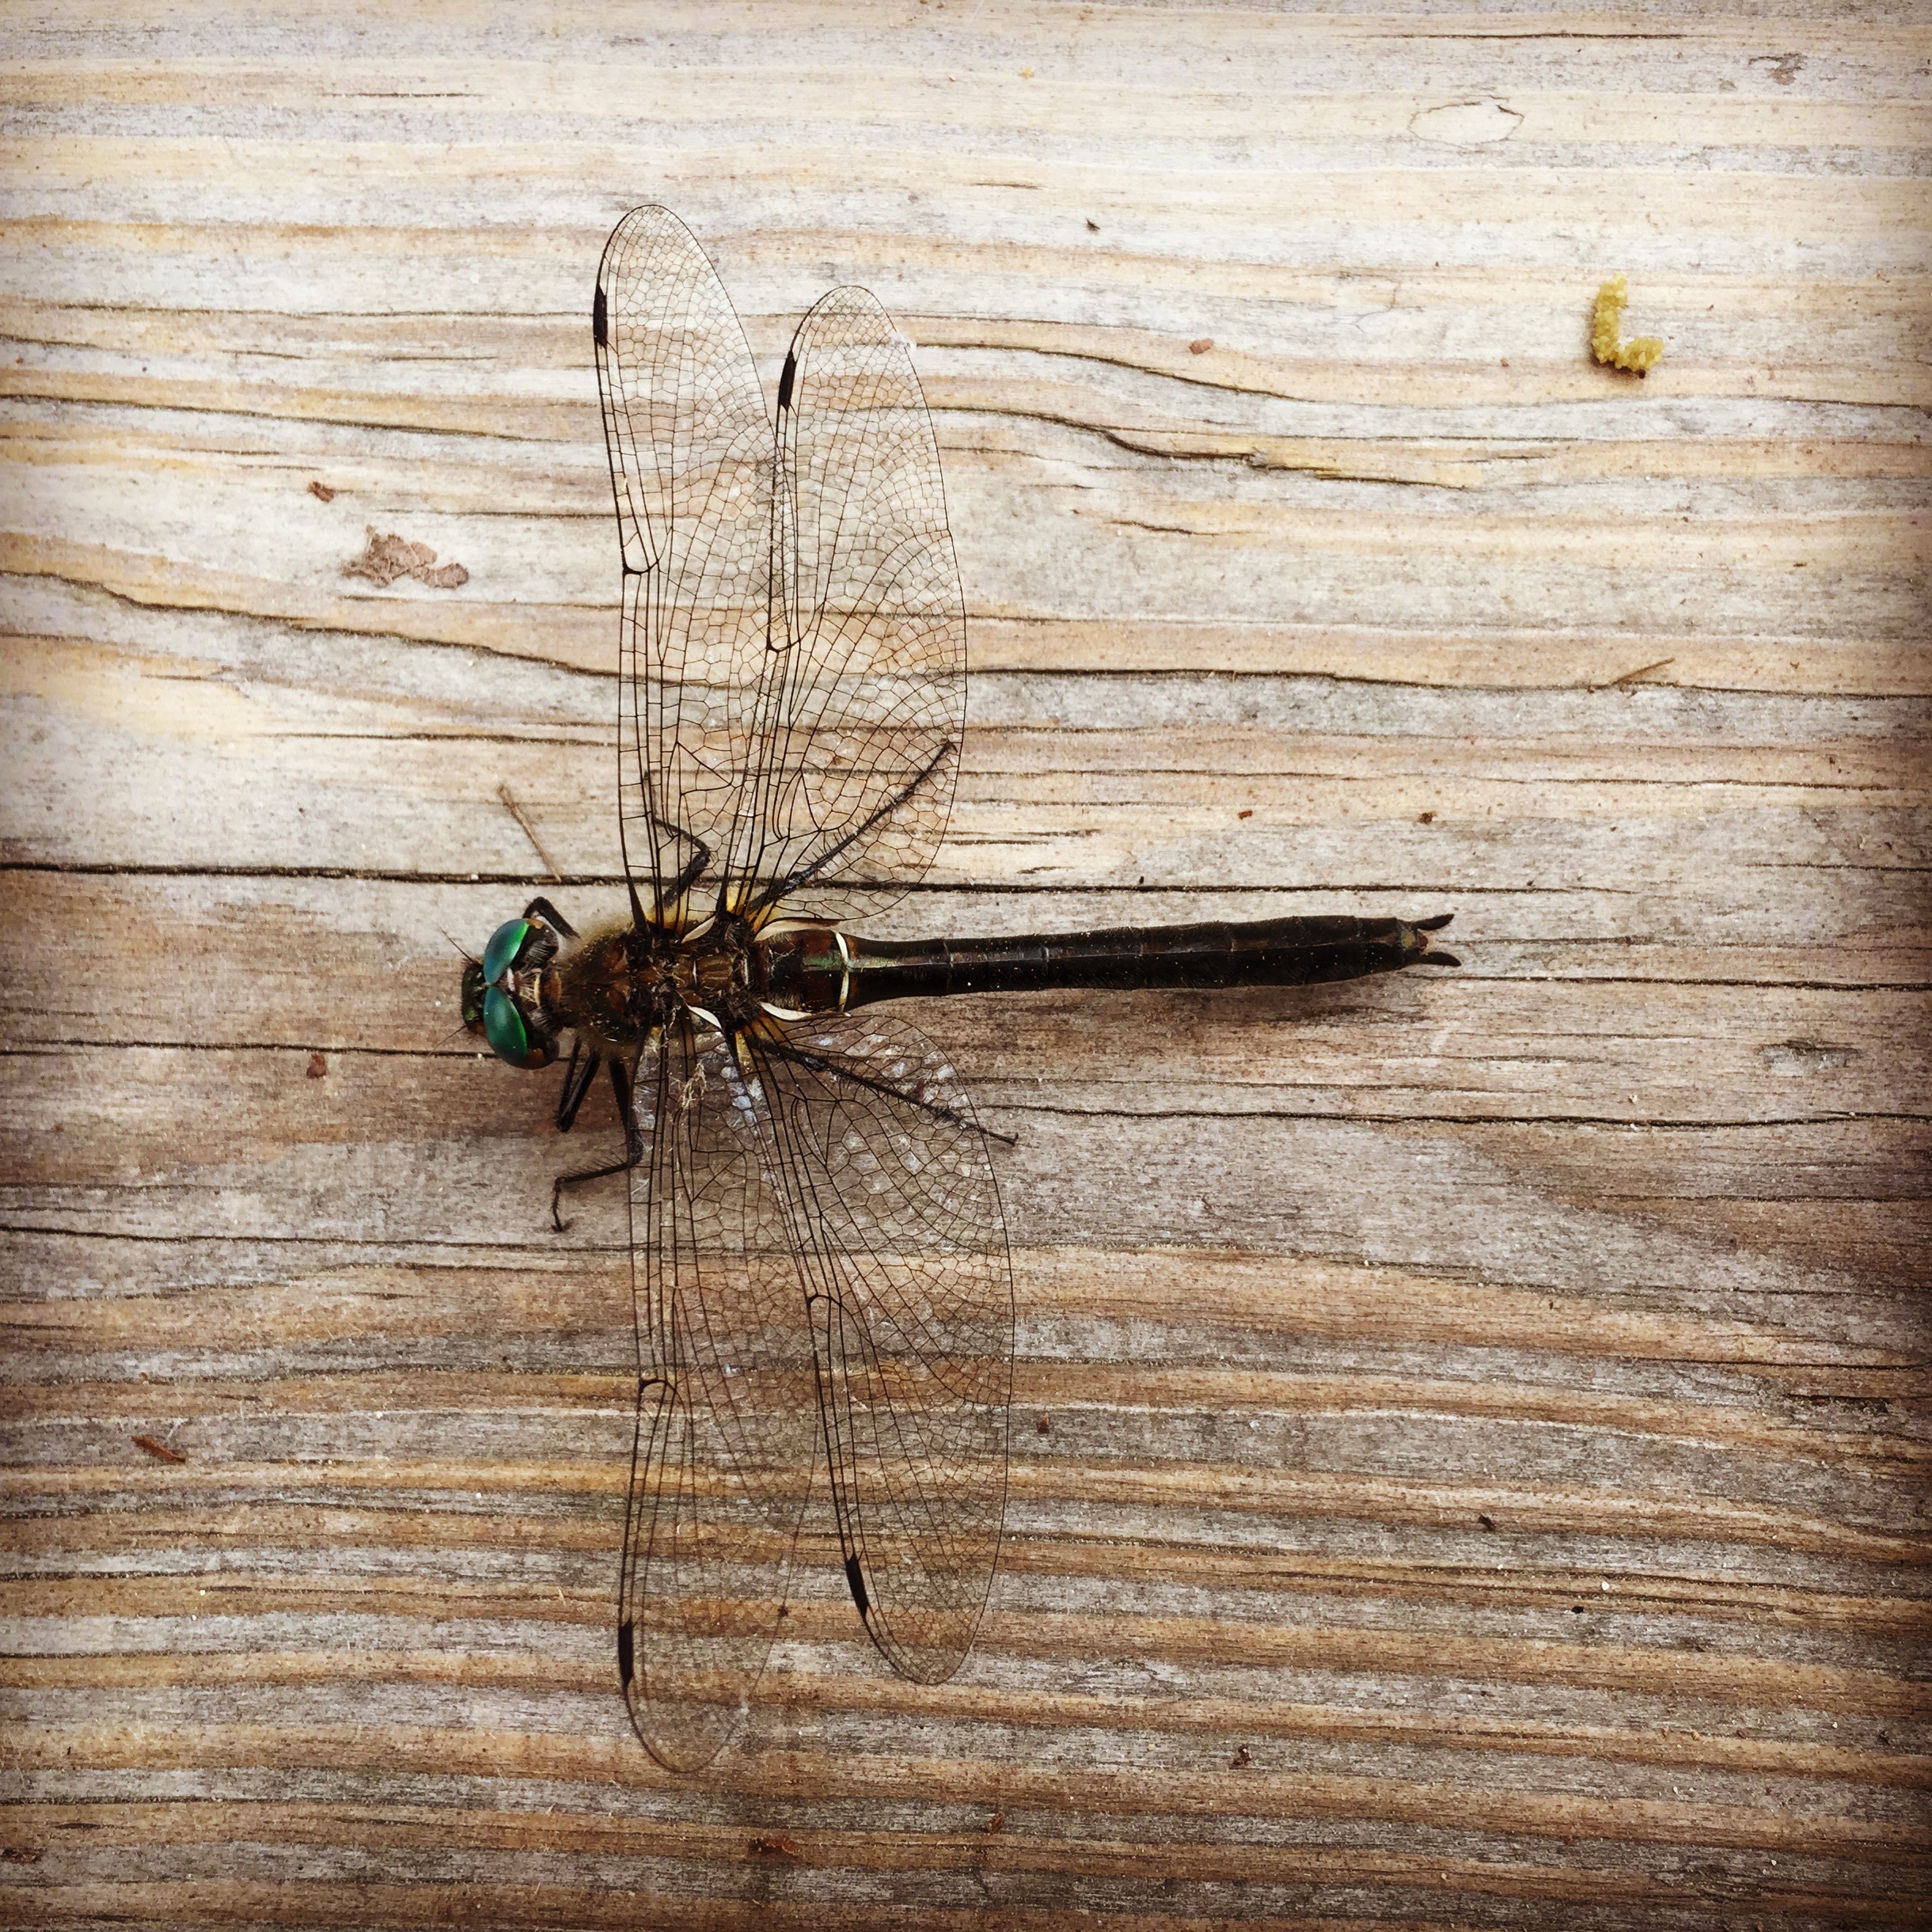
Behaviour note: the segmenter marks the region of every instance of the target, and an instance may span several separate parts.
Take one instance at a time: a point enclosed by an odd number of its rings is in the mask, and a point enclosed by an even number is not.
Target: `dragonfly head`
[[[463,972],[461,1011],[465,1028],[483,1035],[499,1058],[519,1068],[537,1069],[550,1065],[558,1057],[556,1036],[543,1015],[538,993],[541,970],[557,952],[557,936],[541,921],[518,917],[501,924],[488,940],[481,962],[467,962]]]

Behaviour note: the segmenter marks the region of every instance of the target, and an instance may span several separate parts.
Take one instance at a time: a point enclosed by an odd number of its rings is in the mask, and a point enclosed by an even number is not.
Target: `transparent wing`
[[[845,918],[880,909],[926,872],[944,832],[956,779],[966,704],[965,606],[945,507],[936,442],[906,341],[869,291],[850,287],[829,293],[800,323],[780,379],[773,530],[781,602],[767,658],[727,865],[731,880],[769,898],[788,891],[788,910]]]
[[[636,1106],[647,1159],[632,1174],[632,1247],[640,1360],[639,1414],[621,1594],[619,1661],[633,1721],[651,1755],[668,1769],[689,1773],[708,1763],[730,1737],[761,1672],[776,1628],[792,1548],[820,1440],[811,1343],[788,1209],[769,1183],[763,1095],[745,1081],[720,1038],[684,1025],[674,1030],[655,1067],[640,1069]]]
[[[708,260],[690,232],[669,211],[652,205],[628,213],[610,235],[600,265],[594,306],[594,336],[624,567],[620,675],[620,822],[627,867],[641,895],[654,907],[697,862],[700,848],[721,848],[737,806],[772,601],[772,429],[761,386],[738,319]]]
[[[1004,1224],[984,1138],[955,1073],[929,1040],[902,1019],[852,1015],[792,1027],[784,1042],[753,1041],[769,1101],[769,1121],[804,1275],[847,1579],[875,1642],[901,1673],[926,1683],[949,1677],[970,1649],[996,1566],[1005,1501],[1014,1311]]]

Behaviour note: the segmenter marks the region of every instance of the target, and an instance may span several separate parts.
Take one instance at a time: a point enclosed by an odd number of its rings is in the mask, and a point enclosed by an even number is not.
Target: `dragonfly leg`
[[[632,1099],[632,1084],[629,1072],[619,1060],[613,1058],[605,1062],[625,1134],[626,1156],[623,1160],[559,1176],[553,1185],[552,1206],[553,1226],[559,1233],[567,1226],[560,1218],[560,1205],[563,1189],[631,1171],[642,1163],[645,1156],[642,1135],[636,1124]]]
[[[563,938],[573,939],[577,937],[576,931],[556,910],[547,898],[540,895],[532,899],[525,909],[522,917],[528,919],[533,916],[541,917],[552,927]]]
[[[556,1122],[560,1133],[571,1131],[581,1105],[601,1065],[601,1056],[594,1053],[583,1057],[581,1037],[573,1038],[572,1050],[556,1112]]]
[[[661,820],[656,822],[690,842],[694,848],[693,855],[674,879],[659,895],[655,910],[660,918],[666,907],[676,902],[703,874],[711,860],[710,848],[693,834],[674,824]]]
[[[909,784],[888,799],[852,829],[814,860],[784,879],[769,884],[749,905],[738,909],[749,919],[768,905],[791,893],[821,872],[898,807],[908,802],[923,784],[930,779],[956,746],[949,740]]]
[[[693,856],[681,869],[673,882],[657,892],[648,922],[661,921],[665,909],[676,901],[701,875],[710,862],[711,849],[697,835],[675,822],[648,810],[643,814],[648,824],[674,835],[693,846]],[[631,873],[627,847],[625,852],[626,883],[632,909],[634,925],[641,931],[648,920]],[[622,841],[623,827],[621,818],[620,836]]]

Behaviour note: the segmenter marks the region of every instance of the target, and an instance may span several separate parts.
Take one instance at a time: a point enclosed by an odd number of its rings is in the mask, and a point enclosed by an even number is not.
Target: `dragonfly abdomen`
[[[1429,935],[1448,922],[1447,915],[1421,923],[1348,916],[1304,916],[1244,923],[1219,922],[1007,938],[880,943],[846,935],[850,965],[844,1006],[910,996],[1080,988],[1218,987],[1308,984],[1357,978],[1420,964],[1456,966],[1455,956],[1431,950]]]

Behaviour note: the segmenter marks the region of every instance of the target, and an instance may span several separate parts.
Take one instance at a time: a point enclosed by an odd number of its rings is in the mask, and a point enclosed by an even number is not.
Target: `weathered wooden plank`
[[[984,681],[976,687],[977,731],[938,882],[944,885],[1325,889],[1333,894],[1405,886],[1435,896],[1555,890],[1577,895],[1591,935],[1654,938],[1660,913],[1680,929],[1699,914],[1723,941],[1882,939],[1910,926],[1923,810],[1911,788],[1924,726],[1885,708],[1767,699],[1710,743],[1707,704],[1678,693],[1471,696],[1458,703],[1390,693],[1377,724],[1323,685],[1258,679],[1237,693],[1206,678],[1137,693],[1130,680]],[[34,720],[6,818],[13,848],[69,865],[219,868],[245,827],[258,869],[541,878],[545,867],[499,794],[509,784],[554,862],[567,875],[616,875],[611,822],[594,804],[608,770],[607,683],[531,720],[477,715],[493,697],[508,707],[514,680],[464,670],[472,699],[450,690],[427,711],[370,690],[347,706],[308,689],[279,690],[271,665],[183,679],[160,666],[124,684],[101,654],[37,651],[16,658],[23,718]],[[192,811],[130,812],[127,785],[195,799]],[[262,735],[286,742],[273,780],[257,777]],[[170,708],[150,727],[155,684]]]
[[[1453,1114],[1275,1110],[1144,1112],[1079,1101],[1003,1108],[993,1093],[989,1118],[1021,1134],[999,1162],[1015,1238],[1186,1243],[1213,1230],[1217,1244],[1296,1249],[1490,1270],[1562,1285],[1604,1281],[1824,1285],[1838,1261],[1828,1238],[1801,1219],[1827,1202],[1863,1265],[1900,1284],[1920,1278],[1923,1125],[1888,1118],[1724,1123],[1459,1119]],[[332,1083],[309,1079],[306,1052],[183,1051],[130,1046],[116,1050],[120,1076],[106,1084],[101,1050],[40,1049],[43,1076],[9,1095],[9,1118],[21,1149],[4,1198],[17,1225],[75,1228],[153,1240],[180,1226],[258,1240],[297,1230],[306,1238],[361,1243],[427,1239],[457,1213],[469,1239],[516,1244],[537,1232],[558,1160],[545,1083],[507,1081],[493,1060],[462,1056],[412,1063],[386,1056],[348,1057]],[[1760,1189],[1794,1216],[1782,1229],[1762,1219]]]
[[[0,366],[4,1040],[6,1816],[0,1917],[21,1923],[1056,1925],[1717,1926],[1916,1923],[1926,1884],[1925,1258],[1926,34],[1911,8],[1627,15],[791,4],[738,16],[672,0],[621,22],[596,11],[237,24],[229,9],[39,15],[9,46]],[[669,1780],[636,1748],[613,1691],[609,1629],[634,1347],[621,1196],[585,1198],[567,1237],[548,1229],[553,1094],[452,1038],[455,961],[556,864],[571,909],[621,909],[608,798],[616,580],[584,312],[590,267],[616,214],[647,196],[678,207],[714,252],[767,372],[823,287],[867,283],[918,344],[969,598],[977,678],[952,837],[894,930],[1000,931],[1328,909],[1455,913],[1463,974],[1298,993],[944,1003],[924,1015],[996,1124],[1021,1300],[1011,1532],[981,1644],[951,1684],[907,1684],[865,1646],[816,1517],[781,1649],[742,1742],[703,1780]],[[1585,360],[1589,296],[1619,268],[1666,360],[1642,385]],[[344,578],[373,524],[465,564],[458,591]]]
[[[1194,997],[1032,996],[998,1007],[967,999],[934,1008],[924,1023],[958,1057],[982,1103],[1088,1111],[1442,1114],[1496,1120],[1547,1118],[1674,1125],[1834,1121],[1888,1111],[1899,1089],[1925,1081],[1925,994],[1914,986],[1845,988],[1831,979],[1871,960],[1857,944],[1825,963],[1790,949],[1806,981],[1735,980],[1737,948],[1600,943],[1589,963],[1553,959],[1554,980],[1483,932],[1482,972],[1376,984]],[[516,898],[511,886],[365,885],[350,895],[338,881],[17,872],[16,918],[0,940],[0,990],[10,1038],[65,1050],[142,1041],[154,1048],[263,1050],[271,1056],[254,1079],[278,1080],[290,1053],[325,1050],[336,1087],[294,1090],[333,1119],[351,1107],[378,1120],[396,1087],[419,1076],[392,1061],[438,1050],[473,1059],[476,1046],[456,1028],[453,932],[476,943]],[[968,897],[924,894],[896,921],[943,931],[1099,923],[1116,916],[1099,898]],[[1597,977],[1631,955],[1714,977],[1645,983],[1641,972]],[[71,940],[70,963],[57,987],[34,977],[48,932]],[[1255,909],[1234,895],[1175,905],[1172,916]],[[1352,904],[1416,906],[1414,894],[1346,895]],[[1310,895],[1267,895],[1258,909],[1330,902]],[[64,1109],[72,1095],[68,1075],[52,1075],[51,1099]]]
[[[1343,404],[1239,393],[1148,373],[1153,394],[1103,358],[1137,362],[1152,345],[1091,332],[952,352],[985,380],[936,385],[951,503],[977,615],[1031,623],[1104,621],[1135,641],[1200,621],[1203,573],[1212,573],[1214,628],[1247,639],[1251,668],[1278,668],[1255,645],[1350,631],[1355,675],[1377,675],[1384,632],[1441,631],[1445,609],[1464,612],[1513,683],[1532,678],[1516,653],[1552,632],[1569,679],[1599,684],[1657,659],[1628,655],[1638,638],[1663,636],[1675,682],[1733,656],[1752,666],[1751,683],[1816,682],[1826,638],[1875,688],[1924,689],[1923,674],[1901,664],[1927,548],[1911,414],[1698,406],[1566,399],[1531,390],[1498,409],[1399,408],[1374,411],[1366,440]],[[13,368],[19,453],[36,466],[40,514],[9,534],[8,567],[28,575],[105,583],[138,602],[272,613],[352,628],[431,621],[445,635],[550,640],[560,628],[573,662],[609,666],[609,606],[613,577],[593,399],[575,374],[573,406],[546,403],[537,423],[520,392],[476,394],[473,359],[521,351],[518,339],[450,346],[440,321],[390,352],[448,366],[465,419],[437,425],[438,396],[420,389],[344,404],[323,360],[307,404],[357,419],[305,429],[303,390],[203,383],[157,398],[167,411],[206,412],[199,446],[183,446],[177,416],[127,404],[153,390],[131,357],[118,381],[85,385]],[[460,593],[357,588],[340,576],[370,521],[399,518],[473,575]],[[197,513],[186,554],[158,556],[139,535],[158,461]],[[66,407],[119,417],[116,441],[89,465],[36,419]],[[1042,354],[1096,370],[1084,386],[1042,395],[1030,372]],[[583,324],[557,321],[544,359],[567,362]],[[259,361],[307,360],[300,341],[241,351]],[[191,340],[170,355],[176,365],[237,352]],[[1228,418],[1217,434],[1174,431],[1206,408]],[[1785,450],[1760,476],[1752,452],[1782,438]],[[1334,386],[1360,390],[1356,363],[1334,362]],[[1500,610],[1486,594],[1505,566],[1513,582]],[[21,318],[13,346],[47,358]],[[312,476],[339,493],[325,506],[306,492]],[[505,591],[537,609],[504,612]],[[1701,623],[1680,621],[1693,592]],[[1593,675],[1574,676],[1586,644]],[[1383,621],[1364,636],[1365,606]]]

